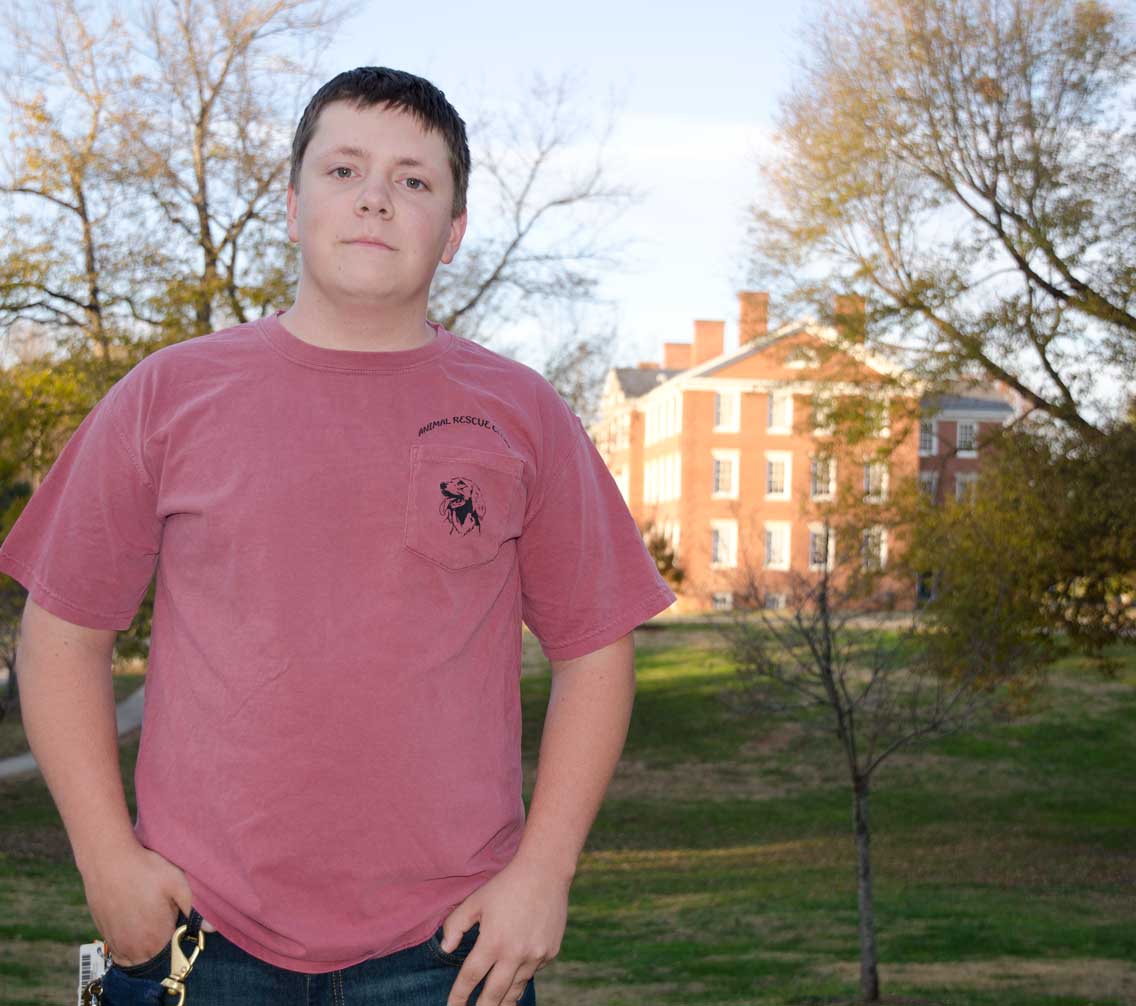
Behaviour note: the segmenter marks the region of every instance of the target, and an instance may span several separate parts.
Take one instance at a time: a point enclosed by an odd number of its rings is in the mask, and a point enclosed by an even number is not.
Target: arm
[[[608,646],[573,660],[551,661],[552,687],[543,732],[535,785],[523,838],[516,857],[570,883],[576,871],[577,862],[619,760],[627,734],[635,693],[633,634],[629,634]]]
[[[581,852],[620,757],[628,729],[635,693],[633,634],[629,634],[604,648],[571,660],[552,661],[552,686],[540,749],[536,781],[521,843],[510,865],[463,901],[444,922],[443,948],[450,950],[476,921],[481,924],[478,938],[452,987],[449,1004],[464,1004],[477,983],[493,968],[478,1001],[490,1006],[515,1003],[532,974],[557,956],[567,920],[568,893]]]
[[[118,632],[75,625],[47,611],[28,597],[23,614],[17,657],[21,712],[28,741],[65,826],[83,882],[92,918],[119,964],[138,963],[154,955],[173,931],[179,903],[188,915],[190,892],[182,870],[137,842],[129,815],[119,765],[111,657]]]

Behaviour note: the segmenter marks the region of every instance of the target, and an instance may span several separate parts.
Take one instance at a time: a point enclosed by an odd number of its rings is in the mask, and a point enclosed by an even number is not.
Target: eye
[[[350,177],[349,176],[352,170],[351,168],[344,166],[337,166],[328,173],[331,174],[338,178]],[[341,175],[336,173],[343,171],[349,172],[347,176]]]
[[[413,190],[426,190],[428,187],[424,181],[414,177],[406,178],[406,185]]]

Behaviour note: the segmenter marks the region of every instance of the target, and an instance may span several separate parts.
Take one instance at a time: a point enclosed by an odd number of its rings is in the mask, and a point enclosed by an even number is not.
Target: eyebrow
[[[339,155],[361,159],[366,159],[369,155],[360,147],[348,145],[343,145],[323,153],[319,156],[322,161]],[[428,167],[425,163],[413,157],[403,156],[396,161],[397,166]]]

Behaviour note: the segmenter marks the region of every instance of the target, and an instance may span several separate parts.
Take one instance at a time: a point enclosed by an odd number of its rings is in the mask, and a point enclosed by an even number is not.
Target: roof
[[[993,414],[1009,414],[1014,411],[1011,405],[1003,398],[994,396],[962,395],[946,394],[927,398],[924,402],[928,407],[940,412],[953,411],[978,412],[987,412]]]
[[[615,368],[615,373],[621,389],[627,398],[637,398],[647,393],[665,381],[683,372],[679,369],[643,368]]]

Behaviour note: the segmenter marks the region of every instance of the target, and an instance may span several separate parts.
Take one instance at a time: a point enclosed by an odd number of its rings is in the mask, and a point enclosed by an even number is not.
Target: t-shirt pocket
[[[411,465],[404,542],[408,549],[448,569],[457,570],[489,562],[496,556],[504,542],[520,534],[523,511],[523,459],[510,454],[456,446],[434,445],[416,445],[411,448]]]

